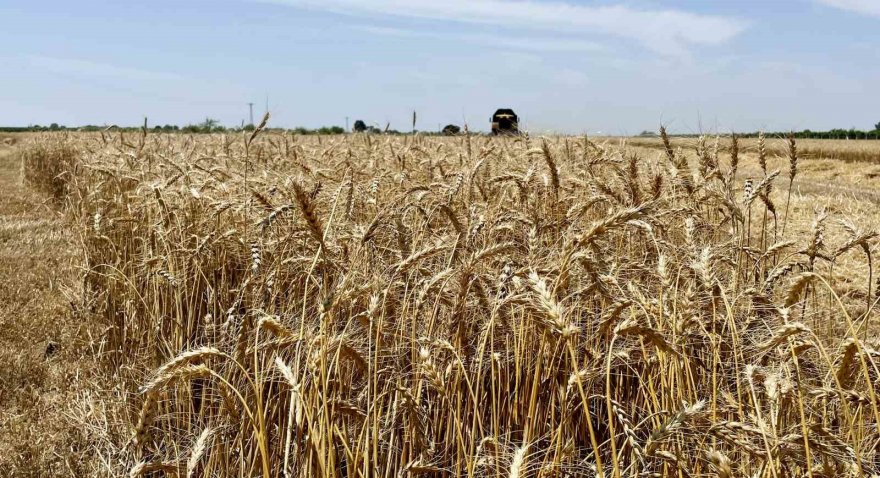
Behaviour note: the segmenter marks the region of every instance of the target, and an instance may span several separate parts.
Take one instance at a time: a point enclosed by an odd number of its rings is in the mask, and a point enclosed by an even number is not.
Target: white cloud
[[[827,6],[833,7],[865,15],[880,17],[880,1],[876,0],[817,0],[818,2]]]
[[[174,81],[184,78],[176,73],[152,71],[85,60],[39,56],[32,56],[27,59],[31,65],[49,72],[59,74],[69,74],[88,77],[100,77],[133,81]]]
[[[592,52],[605,51],[606,47],[599,43],[569,38],[524,36],[520,35],[512,37],[500,35],[476,34],[449,34],[445,35],[437,33],[422,31],[376,26],[359,26],[354,29],[368,33],[378,35],[401,37],[453,40],[499,48],[528,51],[559,52]]]
[[[729,40],[745,30],[746,24],[741,20],[722,16],[698,14],[677,10],[640,10],[626,6],[585,6],[561,1],[539,2],[532,0],[509,1],[501,0],[257,0],[262,2],[308,8],[355,16],[376,15],[494,25],[511,28],[540,30],[554,32],[602,34],[632,39],[659,53],[674,56],[686,55],[688,46],[719,44]]]

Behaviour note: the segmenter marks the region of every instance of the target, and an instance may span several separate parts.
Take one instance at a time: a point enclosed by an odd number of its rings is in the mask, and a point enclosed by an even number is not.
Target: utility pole
[[[349,132],[349,118],[347,115],[345,118],[345,131],[348,132]]]
[[[248,103],[249,107],[249,123],[250,125],[254,125],[253,111],[253,107],[254,103],[252,102],[250,102]]]

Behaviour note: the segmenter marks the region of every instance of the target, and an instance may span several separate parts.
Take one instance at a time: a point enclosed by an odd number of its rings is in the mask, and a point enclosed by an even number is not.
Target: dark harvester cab
[[[491,119],[491,127],[492,133],[496,135],[503,134],[518,134],[518,117],[512,109],[497,109]]]

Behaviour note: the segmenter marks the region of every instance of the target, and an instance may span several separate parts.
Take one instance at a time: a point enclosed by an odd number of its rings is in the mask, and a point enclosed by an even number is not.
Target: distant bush
[[[327,135],[334,134],[342,134],[346,131],[344,128],[337,126],[332,126],[328,127],[322,127],[317,130],[317,134]]]
[[[442,134],[447,135],[455,135],[459,134],[461,130],[459,126],[452,124],[448,124],[441,130]]]
[[[227,129],[221,125],[217,119],[207,118],[203,122],[193,125],[187,125],[180,129],[186,133],[208,133],[223,132]]]

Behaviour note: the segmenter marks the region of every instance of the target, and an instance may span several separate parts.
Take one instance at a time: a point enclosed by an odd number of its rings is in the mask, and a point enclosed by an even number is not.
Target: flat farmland
[[[77,473],[98,476],[704,476],[870,476],[880,471],[877,248],[880,143],[763,138],[634,138],[340,135],[304,136],[267,132],[220,135],[138,134],[111,132],[18,135],[4,144],[4,176],[55,222],[65,249],[64,295],[51,287],[34,293],[58,307],[59,331],[40,334],[29,360],[38,368],[48,342],[64,344],[64,376],[35,376],[21,386],[56,397],[41,409],[16,395],[17,409],[0,412],[3,423],[52,421],[54,441],[77,450]],[[64,460],[37,452],[40,434],[9,438],[18,454],[0,462],[15,469],[65,469]],[[50,248],[37,241],[10,259],[23,267],[44,257]],[[10,226],[3,230],[8,244],[23,244],[30,231]],[[7,353],[3,361],[26,360]]]

